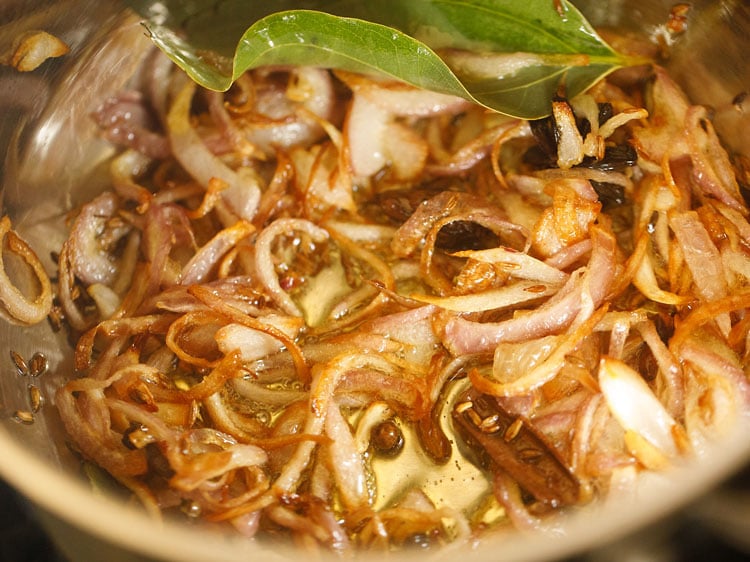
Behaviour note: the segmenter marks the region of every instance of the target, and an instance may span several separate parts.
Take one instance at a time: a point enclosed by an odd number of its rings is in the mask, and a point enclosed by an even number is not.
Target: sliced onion
[[[661,288],[658,283],[650,256],[646,255],[642,260],[636,270],[633,280],[633,284],[647,297],[655,302],[672,305],[678,305],[687,303],[692,297],[679,295]]]
[[[524,375],[545,361],[559,344],[561,336],[547,336],[535,340],[519,343],[501,343],[495,348],[493,364],[493,375],[495,379],[503,383],[512,381]]]
[[[346,136],[349,155],[353,172],[356,176],[369,176],[375,174],[387,164],[387,158],[385,150],[386,134],[390,117],[388,112],[362,96],[355,96],[349,112],[344,131]]]
[[[336,76],[341,79],[357,94],[387,111],[390,114],[402,117],[424,117],[446,113],[455,113],[470,106],[465,99],[455,96],[422,90],[398,81],[378,80],[362,75],[337,70]]]
[[[145,155],[134,150],[127,150],[112,160],[110,168],[113,182],[113,187],[119,196],[127,200],[134,200],[138,205],[138,211],[141,212],[145,211],[153,196],[149,190],[137,183],[136,178],[144,174],[152,162],[152,159]]]
[[[601,210],[601,205],[595,192],[591,186],[590,182],[576,178],[570,178],[549,183],[547,190],[553,195],[552,206],[543,211],[532,232],[532,249],[544,257],[550,257],[572,245],[586,240],[589,236],[589,228],[598,217]]]
[[[242,378],[236,378],[231,381],[234,389],[239,395],[248,400],[261,404],[272,406],[287,406],[290,404],[298,402],[306,397],[305,391],[292,388],[269,388],[261,384]]]
[[[353,213],[357,210],[353,197],[353,187],[351,177],[346,171],[346,166],[339,165],[341,158],[339,152],[333,144],[325,144],[318,152],[311,166],[308,179],[305,188],[305,203],[309,214],[316,216],[323,215],[332,210],[345,210]]]
[[[399,414],[409,420],[420,419],[425,415],[429,405],[426,398],[423,394],[423,384],[408,377],[400,376],[395,364],[386,363],[378,368],[374,368],[370,366],[357,370],[351,370],[347,371],[339,386],[338,392],[339,402],[345,406],[361,406],[374,399],[382,399],[399,412]]]
[[[428,157],[428,147],[426,141],[412,129],[399,123],[391,123],[386,132],[387,143],[385,144],[394,179],[402,181],[413,180],[419,177],[424,170]]]
[[[687,112],[686,123],[687,140],[694,169],[693,176],[706,195],[717,199],[732,208],[747,214],[746,204],[744,204],[735,173],[726,151],[723,147],[707,115],[707,110],[701,106],[693,106]]]
[[[530,280],[553,285],[563,284],[568,279],[568,274],[523,252],[504,247],[499,247],[486,250],[456,252],[456,256],[472,259],[497,265],[508,271],[511,277]]]
[[[111,431],[109,415],[103,421],[104,427],[93,418],[90,412],[81,407],[85,400],[83,395],[75,396],[75,380],[59,388],[55,396],[57,408],[67,431],[74,439],[81,452],[88,458],[92,459],[115,476],[130,476],[144,474],[148,468],[144,451],[140,450],[128,450],[120,442],[120,437]],[[97,396],[92,399],[104,405],[103,394],[100,389]],[[94,391],[89,389],[86,394]]]
[[[309,370],[301,351],[295,341],[288,337],[283,331],[278,329],[270,323],[263,323],[256,318],[247,314],[242,308],[224,300],[220,294],[216,294],[208,288],[200,285],[190,287],[190,292],[199,300],[208,306],[218,315],[222,316],[225,321],[231,321],[270,335],[282,342],[291,356],[294,365],[296,369],[299,380],[306,384],[309,380]]]
[[[83,331],[90,327],[90,323],[94,320],[89,316],[85,315],[75,302],[76,284],[75,276],[70,261],[70,244],[67,240],[63,245],[60,252],[58,260],[58,292],[61,308],[64,313],[68,323],[74,330]]]
[[[588,123],[590,130],[583,140],[584,155],[598,159],[603,159],[605,150],[604,136],[600,134],[599,115],[599,107],[594,96],[590,93],[582,93],[569,100],[570,104],[578,118]]]
[[[0,249],[9,251],[22,259],[30,268],[37,280],[39,286],[38,293],[32,300],[17,288],[6,272],[4,261],[0,256],[0,300],[8,313],[16,321],[26,324],[32,324],[42,321],[50,313],[52,306],[52,291],[51,284],[43,265],[30,246],[11,229],[11,221],[6,215],[0,219]]]
[[[30,72],[36,69],[49,58],[55,58],[63,56],[70,52],[70,48],[63,40],[52,34],[45,31],[32,29],[18,34],[12,41],[12,45],[0,55],[0,64],[12,66],[16,70],[22,72]]]
[[[248,513],[234,517],[231,521],[234,528],[243,536],[247,538],[254,538],[260,527],[261,515],[261,511],[259,510],[249,513]]]
[[[699,371],[716,382],[717,378],[725,378],[734,388],[733,396],[738,400],[738,407],[750,413],[750,382],[739,361],[734,354],[724,343],[705,335],[701,340],[696,340],[695,336],[689,341],[680,347],[680,356],[682,360],[688,362],[694,370]]]
[[[328,232],[309,221],[302,219],[287,218],[276,220],[259,234],[256,241],[256,269],[259,279],[280,308],[286,313],[297,316],[302,316],[302,312],[287,293],[282,289],[277,276],[272,255],[273,243],[277,237],[299,231],[308,235],[316,242],[325,242],[329,237]]]
[[[155,131],[156,126],[150,114],[149,100],[144,99],[140,92],[131,90],[120,93],[105,101],[92,115],[108,140],[117,145],[128,147],[139,154],[156,159],[167,159],[171,154],[169,143],[163,134]]]
[[[544,261],[545,264],[556,269],[561,270],[574,266],[584,257],[591,252],[592,244],[590,239],[586,239],[575,243],[560,249]]]
[[[364,354],[345,354],[335,358],[324,365],[319,365],[313,369],[313,377],[310,392],[309,412],[302,433],[313,436],[322,434],[324,430],[326,415],[333,400],[334,392],[347,371],[355,369],[362,369],[369,366],[390,371],[392,367],[387,361],[374,355]],[[303,471],[307,467],[316,444],[310,441],[299,445],[275,482],[274,489],[280,493],[288,493],[296,489]]]
[[[99,312],[100,318],[109,318],[113,316],[121,304],[121,300],[115,291],[100,283],[96,283],[87,287],[87,292],[94,301]]]
[[[606,309],[600,309],[569,333],[555,338],[554,342],[548,339],[542,340],[541,347],[537,349],[541,355],[531,357],[535,362],[542,358],[539,363],[512,380],[491,380],[483,376],[475,369],[469,371],[469,377],[474,387],[482,392],[494,395],[507,397],[527,394],[555,378],[565,364],[567,355],[573,352],[593,330],[596,325],[606,313]],[[553,343],[554,347],[550,353],[546,348],[549,343]],[[501,356],[501,371],[503,361]]]
[[[432,329],[432,322],[437,309],[430,305],[382,316],[368,324],[366,328],[388,340],[415,346],[422,345],[434,346],[438,341]]]
[[[707,369],[700,367],[696,369],[686,367],[685,426],[691,445],[698,455],[704,456],[710,448],[710,444],[719,436],[726,435],[738,423],[743,413],[743,408],[737,395],[737,385],[714,366]],[[744,417],[748,417],[748,408],[744,406]]]
[[[502,309],[518,305],[541,298],[549,296],[557,292],[558,287],[554,285],[546,285],[531,281],[520,281],[498,289],[487,290],[476,294],[443,297],[415,294],[410,295],[411,299],[421,302],[434,305],[447,310],[467,313]]]
[[[730,312],[737,311],[750,308],[750,293],[745,292],[727,296],[716,301],[705,303],[691,311],[679,324],[675,326],[675,330],[669,342],[669,349],[679,357],[680,350],[686,341],[704,325],[713,323],[716,318],[723,317]]]
[[[224,319],[219,316],[203,310],[195,310],[182,316],[170,324],[165,340],[166,346],[182,361],[197,368],[212,368],[217,365],[220,359],[215,339],[216,330],[222,325]]]
[[[666,400],[663,400],[670,414],[676,419],[680,419],[684,416],[685,398],[685,383],[682,365],[667,347],[659,336],[653,323],[649,321],[636,324],[636,327],[651,351],[659,367],[659,374],[664,383],[664,390],[666,394]]]
[[[255,227],[246,221],[240,220],[230,227],[220,231],[194,255],[188,263],[184,266],[180,283],[186,285],[203,282],[220,259],[224,255],[235,245],[255,232]]]
[[[631,121],[646,119],[649,115],[647,110],[643,108],[628,108],[610,118],[601,126],[600,131],[601,136],[606,139],[610,137],[618,128]]]
[[[717,300],[727,295],[728,288],[719,252],[695,210],[670,214],[669,223],[682,249],[685,261],[693,277],[699,296],[706,300]]]
[[[573,441],[571,445],[571,459],[570,464],[572,472],[575,474],[584,482],[587,475],[586,464],[586,459],[593,443],[591,437],[595,420],[595,416],[597,409],[601,406],[603,399],[601,394],[595,394],[580,408],[573,433]]]
[[[261,423],[258,419],[244,415],[236,410],[224,397],[221,390],[210,395],[203,400],[202,404],[214,427],[241,442],[258,446],[264,444],[263,439],[268,432],[267,426]]]
[[[178,206],[170,204],[158,205],[151,204],[144,217],[146,223],[143,229],[142,246],[142,251],[146,258],[148,270],[148,286],[145,290],[149,295],[157,293],[163,285],[177,284],[179,272],[175,263],[171,260],[170,255],[174,247],[185,245],[192,248],[195,244],[192,230],[185,210]]]
[[[225,104],[224,95],[220,92],[210,91],[205,93],[208,100],[208,108],[210,113],[217,125],[220,132],[233,150],[247,157],[257,157],[261,160],[266,156],[246,137],[241,129],[232,118]]]
[[[170,484],[179,490],[188,491],[195,490],[206,482],[237,468],[253,466],[265,463],[267,459],[266,453],[260,448],[253,445],[241,444],[234,444],[229,446],[227,450],[215,452],[207,452],[183,456],[181,452],[169,453],[170,465],[177,472],[170,480]]]
[[[223,192],[223,198],[236,215],[249,221],[254,217],[260,198],[260,189],[257,179],[248,171],[234,171],[209,151],[190,122],[190,107],[196,87],[194,81],[188,80],[175,99],[167,117],[167,125],[173,152],[184,168],[206,189],[211,179],[218,178],[230,186]]]
[[[665,462],[676,456],[679,450],[676,436],[683,430],[670,415],[638,373],[624,363],[604,357],[601,361],[599,371],[599,384],[610,411],[626,431],[633,434],[634,455],[647,466],[653,466],[661,462],[660,454]],[[649,445],[657,450],[652,451]]]
[[[475,222],[510,240],[525,238],[526,233],[524,228],[507,220],[502,210],[492,204],[485,198],[461,192],[444,191],[421,204],[405,223],[401,225],[394,236],[391,247],[396,255],[402,257],[410,256],[423,242],[422,260],[423,266],[427,262],[439,230],[447,224],[457,221]],[[427,242],[427,236],[431,239],[432,245]]]
[[[527,123],[514,120],[508,120],[486,130],[478,136],[458,149],[446,159],[434,164],[428,164],[426,170],[432,174],[444,176],[455,176],[470,169],[486,158],[494,150],[499,150],[504,143],[514,138],[526,137],[530,135],[530,129]]]
[[[260,69],[254,76],[256,83],[255,116],[250,126],[246,126],[244,131],[251,143],[260,147],[265,152],[271,155],[276,147],[290,148],[296,146],[306,146],[321,137],[322,129],[319,124],[319,119],[328,120],[335,108],[334,88],[329,72],[325,69],[308,66],[299,66],[291,68],[283,68],[283,72],[288,72],[288,81],[285,89],[278,88],[273,82],[273,76],[266,80],[265,74],[272,74],[275,69]]]
[[[117,274],[117,260],[102,245],[101,238],[106,226],[107,221],[114,216],[119,202],[116,196],[111,192],[104,192],[82,208],[71,229],[70,260],[72,268],[76,276],[87,284],[98,283],[111,284]]]
[[[626,174],[612,171],[605,171],[581,167],[565,170],[553,168],[536,171],[533,177],[548,181],[557,179],[576,180],[584,180],[605,183],[609,183],[620,186],[628,190],[632,189],[633,185],[633,181]],[[599,197],[594,197],[594,202]]]
[[[465,353],[475,353],[490,350],[498,343],[523,341],[557,333],[571,325],[574,319],[580,322],[585,319],[577,316],[583,309],[583,296],[589,293],[591,303],[595,308],[602,303],[615,277],[615,243],[612,235],[596,227],[592,227],[594,247],[588,266],[571,277],[563,288],[549,301],[528,314],[520,314],[511,319],[495,323],[480,323],[453,316],[447,320],[443,329],[443,342],[456,356]]]
[[[715,206],[720,214],[729,220],[736,229],[738,233],[745,242],[750,242],[750,224],[742,212],[734,208],[716,201]]]
[[[654,67],[654,79],[650,90],[649,121],[648,126],[636,127],[633,134],[635,143],[641,157],[659,166],[667,159],[689,152],[683,134],[687,111],[690,106],[686,96],[669,76],[664,68]]]
[[[219,348],[223,353],[227,354],[234,351],[238,351],[243,361],[248,362],[254,361],[280,351],[285,348],[283,342],[268,334],[240,324],[230,323],[219,328],[216,333],[215,338]],[[266,323],[280,330],[292,340],[296,339],[302,326],[301,318],[270,315],[259,318],[260,323]]]
[[[681,248],[683,257],[693,279],[698,296],[707,301],[715,301],[726,296],[729,292],[726,276],[720,254],[706,229],[700,221],[698,214],[694,210],[671,214],[669,223]],[[719,316],[715,320],[726,336],[730,330],[729,318],[725,316]]]
[[[582,162],[584,155],[583,139],[582,139],[576,123],[575,116],[570,105],[567,101],[553,101],[552,108],[555,126],[557,131],[558,145],[557,163],[559,168],[564,169],[568,169]]]
[[[369,504],[367,481],[363,455],[358,451],[354,437],[336,402],[332,401],[329,406],[325,424],[326,434],[336,446],[327,447],[332,473],[344,505],[350,510],[357,510]]]
[[[345,236],[350,240],[354,242],[366,243],[372,243],[390,240],[393,236],[396,230],[394,227],[376,224],[364,224],[360,223],[337,221],[326,221],[326,227],[327,227]]]

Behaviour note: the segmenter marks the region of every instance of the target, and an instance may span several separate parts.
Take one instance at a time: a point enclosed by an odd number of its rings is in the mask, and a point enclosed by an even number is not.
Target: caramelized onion
[[[218,178],[230,186],[223,193],[223,198],[235,214],[241,218],[251,220],[255,214],[260,197],[260,190],[255,177],[249,170],[232,170],[208,150],[190,122],[190,107],[196,87],[192,81],[188,81],[179,93],[167,117],[167,125],[173,152],[180,162],[200,184],[207,188],[212,178]]]
[[[52,290],[50,281],[43,266],[31,247],[12,230],[10,219],[4,215],[0,221],[0,247],[4,252],[6,247],[9,251],[22,259],[30,268],[37,280],[39,286],[38,295],[31,300],[21,291],[17,287],[6,272],[3,259],[0,259],[0,300],[8,314],[16,321],[26,324],[32,324],[42,321],[50,313],[52,306]]]
[[[577,316],[583,311],[584,298],[589,297],[594,307],[598,306],[604,299],[615,275],[614,241],[611,235],[598,228],[592,228],[594,246],[588,266],[571,277],[569,281],[558,291],[554,297],[532,312],[498,323],[479,323],[458,317],[451,317],[445,322],[443,342],[454,354],[475,353],[488,350],[501,342],[518,342],[557,333],[568,326],[576,319],[579,323],[585,319]]]
[[[273,250],[272,245],[277,238],[283,235],[290,235],[296,231],[305,233],[315,242],[325,242],[329,237],[328,232],[308,221],[301,219],[279,219],[264,229],[256,240],[256,270],[260,280],[281,309],[286,313],[297,316],[301,316],[302,312],[286,291],[282,289],[277,276],[272,255]]]
[[[152,512],[181,510],[187,517],[233,527],[244,536],[286,535],[301,544],[351,555],[358,549],[471,544],[489,528],[507,525],[538,533],[557,533],[560,510],[631,490],[640,472],[665,470],[687,455],[704,456],[708,443],[750,413],[748,380],[750,215],[732,161],[722,149],[705,108],[691,105],[663,68],[656,67],[646,89],[622,75],[571,100],[554,98],[551,117],[531,122],[503,117],[455,97],[422,91],[393,81],[316,68],[268,66],[244,74],[224,93],[202,91],[171,70],[163,58],[148,59],[143,90],[118,94],[96,115],[111,140],[128,145],[111,163],[112,188],[80,207],[58,256],[57,295],[64,325],[76,339],[74,376],[57,392],[58,411],[74,448],[112,474]],[[50,311],[52,288],[38,259],[12,231],[7,217],[0,224],[6,250],[26,261],[42,290],[36,299],[23,297],[0,268],[0,300],[17,322],[38,322]],[[496,63],[509,73],[529,56],[466,57],[450,52],[457,62],[483,73]],[[433,501],[440,480],[450,492]],[[386,474],[409,466],[410,475]]]

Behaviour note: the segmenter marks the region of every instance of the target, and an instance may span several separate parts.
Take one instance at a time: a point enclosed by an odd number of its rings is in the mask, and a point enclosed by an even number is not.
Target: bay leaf
[[[634,63],[608,46],[573,5],[563,0],[425,0],[363,2],[359,0],[316,0],[261,2],[245,0],[178,1],[130,0],[130,4],[142,15],[153,41],[200,85],[215,90],[226,90],[243,71],[265,65],[305,64],[375,74],[400,80],[418,87],[464,97],[499,112],[523,118],[538,118],[549,114],[551,98],[562,89],[571,97],[616,68]]]

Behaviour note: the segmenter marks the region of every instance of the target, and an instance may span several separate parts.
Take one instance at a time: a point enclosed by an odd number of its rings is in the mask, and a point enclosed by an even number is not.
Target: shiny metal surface
[[[69,56],[48,62],[37,71],[23,75],[0,66],[0,151],[4,156],[1,173],[3,214],[7,213],[44,259],[63,242],[65,213],[100,187],[101,164],[110,154],[109,145],[99,140],[88,116],[98,100],[119,89],[132,76],[150,45],[136,19],[122,14],[120,3],[95,0],[5,0],[0,7],[0,51],[21,30],[41,27],[61,37],[72,47]],[[76,461],[68,451],[48,399],[43,416],[31,427],[11,421],[12,412],[26,400],[26,383],[13,375],[8,349],[29,357],[36,351],[43,351],[50,361],[50,374],[43,379],[42,392],[50,398],[64,373],[70,372],[70,353],[64,336],[53,332],[47,324],[28,329],[1,322],[0,327],[0,443],[0,474],[41,507],[43,519],[72,560],[92,560],[91,556],[110,548],[109,560],[137,560],[148,554],[154,559],[195,559],[238,560],[248,557],[248,545],[183,529],[159,529],[142,515],[128,511],[113,500],[94,497],[82,483]],[[687,31],[676,38],[667,64],[694,100],[714,108],[716,125],[730,148],[750,158],[750,94],[750,66],[746,54],[750,52],[750,5],[746,0],[697,1],[693,5]],[[681,506],[718,483],[750,457],[750,445],[742,437],[718,451],[712,467],[704,467],[674,476],[682,488],[667,487],[663,501],[645,501],[640,513],[622,514],[622,519],[613,522],[594,519],[572,526],[568,537],[549,545],[531,544],[521,538],[502,547],[515,558],[548,558],[576,553],[614,539]],[[584,0],[576,2],[595,24],[657,33],[667,17],[672,1]],[[466,553],[466,560],[490,560],[496,558],[497,546]],[[121,530],[106,527],[114,520],[143,537],[138,545]],[[750,537],[750,523],[747,518],[735,533]],[[271,554],[250,549],[263,559]]]

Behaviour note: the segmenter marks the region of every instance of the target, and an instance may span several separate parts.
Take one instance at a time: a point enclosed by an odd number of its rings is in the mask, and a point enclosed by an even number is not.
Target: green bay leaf
[[[269,64],[302,64],[341,69],[391,77],[425,89],[461,96],[505,114],[525,118],[536,118],[549,114],[551,98],[563,87],[568,96],[575,95],[612,70],[631,62],[611,49],[572,5],[561,0],[559,12],[551,0],[424,0],[364,2],[360,0],[283,0],[260,2],[249,0],[176,1],[133,0],[129,2],[144,18],[153,41],[200,85],[215,90],[225,90],[246,70]]]

